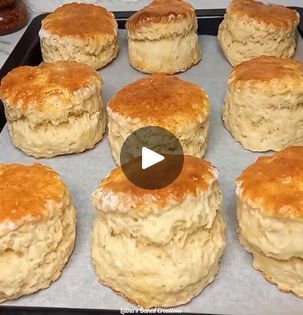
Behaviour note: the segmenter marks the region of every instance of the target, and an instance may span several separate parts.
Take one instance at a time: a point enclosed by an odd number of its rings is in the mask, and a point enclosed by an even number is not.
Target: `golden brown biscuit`
[[[219,27],[218,36],[219,43],[228,61],[234,66],[244,61],[249,60],[264,55],[290,58],[294,55],[296,44],[295,36],[297,27],[299,23],[299,14],[294,10],[289,9],[281,5],[271,4],[264,4],[261,2],[253,0],[233,0],[228,8],[223,21]]]
[[[302,284],[303,274],[303,243],[302,239],[303,227],[303,147],[290,147],[272,156],[259,158],[256,162],[245,170],[237,180],[238,210],[238,228],[240,240],[246,249],[254,255],[254,267],[262,272],[267,280],[278,285],[281,290],[294,292],[298,296],[303,297],[303,288]]]
[[[185,156],[183,168],[179,176],[174,182],[162,189],[152,190],[142,189],[129,182],[125,176],[121,167],[112,170],[109,176],[102,181],[100,186],[93,195],[93,202],[98,211],[94,224],[92,256],[96,271],[101,283],[110,286],[113,290],[123,294],[130,301],[144,307],[169,307],[184,304],[200,293],[214,279],[219,267],[219,263],[225,247],[225,225],[221,212],[222,198],[218,180],[218,172],[209,162],[192,156]]]
[[[126,26],[128,33],[129,57],[130,62],[133,67],[140,71],[150,73],[166,73],[170,74],[182,71],[184,71],[200,61],[201,57],[201,51],[197,34],[197,20],[194,8],[187,2],[180,0],[154,0],[148,5],[133,15],[127,22]]]
[[[204,156],[206,150],[208,133],[210,108],[209,99],[207,94],[200,86],[180,79],[174,76],[170,76],[162,74],[157,74],[136,81],[126,86],[113,97],[108,104],[109,128],[109,138],[112,148],[112,153],[117,164],[120,164],[120,152],[123,144],[129,134],[142,127],[149,126],[158,126],[166,129],[173,133],[179,140],[183,147],[183,153],[200,157]]]
[[[292,145],[303,145],[303,127],[302,123],[303,117],[302,107],[303,97],[303,63],[294,60],[275,57],[263,56],[240,64],[234,68],[229,77],[227,93],[226,93],[223,113],[223,117],[226,127],[243,147],[252,151],[262,151],[273,150],[278,151]]]
[[[75,210],[72,205],[68,190],[58,174],[50,168],[39,164],[28,165],[12,164],[0,164],[0,288],[0,302],[18,298],[48,287],[54,281],[58,279],[74,247],[76,228],[76,219]]]
[[[0,89],[0,96],[4,104],[6,116],[11,137],[14,144],[27,154],[36,157],[47,157],[78,152],[94,147],[97,142],[101,140],[105,127],[105,123],[102,96],[102,88],[103,82],[99,73],[89,66],[75,62],[67,61],[62,61],[50,64],[45,64],[35,67],[25,66],[16,68],[10,72],[2,79]]]
[[[44,62],[53,62],[61,60],[72,60],[87,64],[97,69],[104,67],[114,59],[117,55],[119,47],[118,38],[118,28],[114,15],[103,7],[98,5],[79,3],[66,4],[59,8],[54,12],[48,15],[42,22],[42,27],[39,33],[41,44],[41,48]]]

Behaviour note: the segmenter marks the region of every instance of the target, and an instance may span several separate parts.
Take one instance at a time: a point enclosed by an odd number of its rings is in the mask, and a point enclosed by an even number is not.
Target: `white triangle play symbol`
[[[152,150],[149,149],[145,147],[142,147],[142,169],[146,169],[164,160],[164,156],[161,155]]]

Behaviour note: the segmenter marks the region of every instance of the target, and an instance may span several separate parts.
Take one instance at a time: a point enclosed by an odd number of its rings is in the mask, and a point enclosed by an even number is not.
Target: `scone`
[[[76,229],[76,217],[75,210],[72,205],[68,189],[57,173],[50,168],[39,164],[28,165],[12,164],[0,164],[0,286],[0,303],[9,300],[16,299],[22,296],[30,294],[42,289],[49,287],[52,282],[58,279],[74,248]]]
[[[158,126],[166,129],[175,135],[179,140],[183,148],[183,153],[199,157],[203,157],[206,151],[209,125],[209,120],[210,108],[208,95],[202,88],[195,84],[184,81],[174,76],[170,76],[163,74],[156,74],[145,78],[141,79],[126,86],[113,97],[108,104],[107,108],[108,114],[108,134],[113,156],[117,164],[120,164],[120,153],[123,143],[130,134],[140,128],[148,126]]]
[[[37,67],[25,66],[16,68],[10,72],[2,79],[0,89],[0,97],[3,101],[10,134],[14,144],[28,155],[36,157],[52,157],[58,155],[76,153],[92,148],[101,140],[105,127],[105,122],[102,97],[102,88],[103,82],[99,73],[89,66],[75,62],[67,61],[63,61],[50,64],[43,64]]]
[[[253,254],[255,269],[262,271],[267,280],[277,285],[280,290],[295,293],[298,297],[303,297],[303,178],[303,147],[290,147],[272,156],[259,158],[254,164],[247,168],[237,180],[238,210],[238,230],[241,243],[247,250]]]
[[[93,231],[92,257],[96,272],[102,284],[108,285],[115,291],[122,294],[131,302],[147,308],[154,307],[171,307],[187,303],[201,292],[208,284],[212,282],[219,269],[219,263],[225,247],[225,223],[221,213],[222,200],[217,171],[210,163],[204,160],[190,156],[185,156],[183,168],[177,179],[171,184],[161,189],[155,190],[148,190],[137,187],[128,181],[120,167],[112,170],[109,176],[102,181],[100,186],[93,195],[93,203],[97,210]]]
[[[110,63],[117,55],[119,47],[118,36],[118,27],[114,15],[103,7],[98,5],[79,3],[71,3],[64,5],[46,17],[42,22],[42,26],[39,34],[40,38],[43,61],[47,63],[63,60],[71,60],[76,61],[90,65],[96,69],[100,69]]]
[[[303,145],[303,112],[302,108],[303,98],[303,63],[294,60],[275,57],[263,56],[258,58],[242,63],[234,68],[229,78],[223,113],[223,118],[227,129],[230,130],[235,139],[241,143],[243,147],[252,151],[264,151],[271,150],[278,151],[292,145]]]
[[[133,15],[127,22],[126,26],[128,37],[129,60],[131,65],[136,69],[142,72],[151,73],[166,73],[171,74],[184,71],[197,63],[201,60],[201,51],[197,31],[197,20],[194,8],[187,2],[180,0],[154,0],[147,6]]]
[[[281,5],[271,4],[264,4],[261,2],[253,0],[233,0],[228,8],[223,21],[219,26],[218,35],[218,41],[224,53],[230,64],[234,66],[242,62],[264,55],[274,56],[288,58],[293,57],[296,46],[296,29],[299,23],[299,14],[294,10],[289,9]]]

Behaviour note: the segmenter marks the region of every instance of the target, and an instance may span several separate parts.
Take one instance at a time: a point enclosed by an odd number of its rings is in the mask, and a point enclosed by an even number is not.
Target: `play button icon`
[[[177,138],[170,132],[166,129],[154,126],[141,128],[130,134],[123,144],[120,154],[120,160],[121,166],[126,177],[135,185],[141,188],[151,190],[160,189],[172,183],[178,176],[182,170],[184,158],[183,153],[182,146]]]
[[[164,156],[157,153],[156,152],[145,147],[143,147],[142,150],[142,169],[146,169],[164,160],[165,158]]]

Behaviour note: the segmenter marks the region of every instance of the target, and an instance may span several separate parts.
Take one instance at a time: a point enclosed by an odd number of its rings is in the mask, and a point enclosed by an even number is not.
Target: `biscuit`
[[[142,72],[151,73],[164,73],[171,74],[184,71],[196,64],[201,60],[201,50],[197,33],[197,20],[194,8],[186,2],[181,0],[154,0],[147,6],[133,15],[127,22],[126,27],[128,34],[129,62],[136,69]]]
[[[101,283],[110,286],[113,290],[122,294],[131,302],[147,308],[154,307],[171,307],[187,303],[204,289],[208,284],[212,282],[219,269],[219,263],[225,247],[225,224],[221,213],[222,197],[218,181],[218,172],[209,162],[192,156],[184,156],[184,163],[181,173],[175,181],[162,189],[154,190],[148,190],[140,188],[128,181],[120,167],[111,171],[110,175],[101,182],[100,186],[93,195],[93,203],[97,210],[93,231],[92,257],[96,271]]]
[[[0,288],[0,303],[8,300],[12,300],[48,287],[54,281],[58,279],[73,250],[76,231],[76,214],[71,202],[69,191],[57,173],[50,168],[39,164],[28,165],[12,164],[0,164]]]
[[[87,64],[96,69],[100,69],[110,63],[117,56],[119,47],[118,36],[118,27],[114,15],[103,7],[91,4],[79,3],[72,3],[64,5],[43,19],[41,29],[39,33],[42,54],[44,62],[48,63],[63,60],[67,60],[76,61]]]
[[[37,67],[25,66],[16,68],[7,74],[1,82],[0,91],[0,97],[3,101],[11,139],[16,146],[28,155],[36,157],[52,157],[58,155],[76,153],[92,148],[101,140],[105,127],[105,122],[102,97],[102,88],[103,82],[99,73],[87,65],[69,61],[62,61],[50,64],[43,64]]]
[[[299,14],[294,10],[289,9],[281,5],[271,4],[264,4],[261,2],[253,0],[233,0],[228,8],[223,21],[219,26],[218,35],[218,40],[223,52],[231,65],[235,66],[240,63],[260,56],[265,55],[289,58],[294,55],[296,47],[296,30],[299,23]]]
[[[130,134],[140,128],[150,126],[156,126],[164,128],[173,133],[179,140],[183,148],[183,153],[199,157],[203,157],[206,151],[209,125],[210,108],[208,95],[201,87],[195,84],[184,81],[174,76],[170,76],[163,74],[156,74],[145,78],[141,79],[126,86],[113,97],[108,104],[107,108],[108,114],[108,133],[109,139],[112,149],[113,156],[117,164],[120,164],[120,153],[123,143]]]
[[[235,139],[241,143],[243,147],[252,151],[264,151],[271,150],[278,151],[292,145],[303,145],[303,127],[302,123],[303,117],[302,105],[303,101],[303,63],[294,60],[275,57],[264,56],[245,62],[235,67],[231,73],[229,78],[223,113],[223,118],[226,128],[231,132]]]
[[[276,284],[281,291],[292,292],[303,298],[303,242],[302,238],[303,228],[303,188],[303,147],[290,147],[271,156],[259,158],[256,162],[245,170],[237,180],[238,218],[238,229],[240,241],[245,248],[254,255],[254,268],[263,272],[265,278],[269,281]]]

